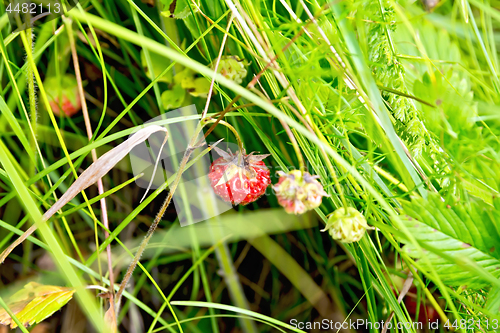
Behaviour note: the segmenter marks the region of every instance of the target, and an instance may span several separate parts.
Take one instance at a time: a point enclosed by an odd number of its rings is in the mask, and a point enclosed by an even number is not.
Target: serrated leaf
[[[441,279],[446,284],[452,286],[466,286],[472,289],[477,289],[488,285],[488,279],[471,269],[464,268],[475,265],[483,269],[497,279],[500,277],[500,261],[492,256],[482,252],[466,243],[452,238],[420,222],[413,220],[413,225],[407,225],[409,230],[421,244],[423,246],[427,245],[439,251],[439,254],[433,252],[425,251],[424,254],[430,261]],[[404,251],[414,258],[420,259],[419,251],[412,245],[409,244],[404,247]],[[425,261],[421,261],[420,263],[425,266]]]
[[[463,184],[464,188],[468,191],[468,193],[483,200],[485,202],[491,205],[493,204],[493,200],[491,194],[491,190],[488,191],[486,187],[482,184],[481,183],[477,183],[475,184],[465,179],[463,179]]]
[[[35,282],[30,282],[22,289],[10,297],[10,301],[8,307],[24,326],[32,325],[40,322],[44,320],[60,309],[72,299],[75,289],[63,287],[47,285],[42,285]],[[0,309],[0,324],[9,325],[14,329],[18,326],[7,313],[4,309]]]
[[[439,195],[430,195],[428,200],[420,199],[415,199],[404,205],[405,218],[403,220],[406,226],[423,248],[432,249],[424,252],[444,283],[453,286],[466,286],[473,289],[487,286],[493,277],[498,279],[500,275],[500,236],[496,227],[499,221],[495,219],[494,208],[480,201],[470,203],[469,207],[459,206],[451,206],[441,201]],[[411,244],[407,244],[403,249],[411,256],[418,259],[420,255],[418,250]],[[404,243],[408,243],[406,239],[400,239]],[[425,269],[425,261],[420,261]],[[485,274],[478,274],[479,270]],[[471,267],[476,269],[466,269]]]
[[[490,311],[491,313],[496,314],[500,314],[500,287],[493,287],[488,294],[486,306],[486,309]]]

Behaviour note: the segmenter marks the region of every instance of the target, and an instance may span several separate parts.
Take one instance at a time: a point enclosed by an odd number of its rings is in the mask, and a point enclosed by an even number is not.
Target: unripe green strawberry
[[[66,116],[70,117],[76,114],[81,108],[81,102],[76,77],[70,74],[65,74],[59,81],[58,77],[50,77],[45,79],[44,85],[51,108],[55,115],[61,117],[61,108]],[[59,95],[63,99],[59,103]]]
[[[223,56],[220,60],[218,67],[218,72],[225,77],[236,82],[238,84],[242,83],[243,79],[247,76],[247,71],[246,67],[248,64],[243,58],[243,60],[236,56]],[[216,59],[212,65],[212,69],[215,69]]]
[[[334,213],[329,216],[326,226],[322,231],[329,231],[330,236],[335,240],[339,240],[344,243],[350,243],[359,241],[365,233],[367,229],[372,229],[368,225],[364,216],[354,208],[350,207],[346,208],[342,207],[337,209]]]
[[[298,170],[291,170],[290,172],[286,173],[279,171],[280,178],[277,184],[273,186],[277,198],[280,205],[284,207],[286,212],[290,214],[302,214],[309,210],[315,209],[321,205],[322,197],[328,195],[324,190],[322,185],[315,179],[319,176],[311,176],[309,173]]]

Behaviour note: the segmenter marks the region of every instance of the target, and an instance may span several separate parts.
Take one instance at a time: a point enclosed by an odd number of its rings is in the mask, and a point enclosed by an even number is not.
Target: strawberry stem
[[[223,121],[223,120],[214,119],[207,117],[209,118],[204,118],[201,122],[202,126],[204,126],[210,123],[214,123],[218,121],[218,123],[224,126],[225,126],[232,131],[236,138],[239,149],[243,155],[244,153],[244,147],[238,132],[237,131],[232,125],[227,122]]]

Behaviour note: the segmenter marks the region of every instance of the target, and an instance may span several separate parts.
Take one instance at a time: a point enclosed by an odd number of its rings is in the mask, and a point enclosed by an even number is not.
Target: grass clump
[[[78,333],[79,324],[70,318],[84,317],[89,331],[184,332],[234,332],[311,331],[325,320],[334,330],[403,332],[459,330],[490,333],[499,317],[500,231],[499,181],[499,85],[496,37],[500,17],[492,4],[475,1],[445,2],[373,1],[169,0],[136,2],[128,0],[82,1],[63,16],[12,34],[5,6],[0,5],[0,246],[11,250],[1,268],[0,323],[18,323],[17,313],[26,321],[25,307],[7,297],[30,283],[75,289],[75,301],[38,324]],[[265,155],[272,182],[263,196],[217,213],[217,198],[204,175],[217,155],[212,143],[229,144]],[[137,175],[127,159],[115,160],[80,189],[71,188],[92,164],[123,143],[145,123],[154,118],[171,133],[167,142],[151,136],[146,147],[154,163]],[[51,83],[73,77],[79,100],[74,115],[54,114],[54,102],[64,110],[64,86]],[[339,231],[360,220],[356,237],[334,237],[320,232],[333,218]],[[14,249],[15,239],[34,224],[40,230]],[[246,169],[245,178],[253,178],[247,167],[229,166],[224,176],[238,180],[238,170]],[[148,184],[154,168],[166,181],[151,180],[152,192],[138,186],[137,179]],[[44,210],[55,214],[45,223],[40,223]],[[175,151],[166,161],[159,148],[163,141],[165,153]],[[301,174],[311,178],[302,183],[290,175]],[[194,224],[197,214],[206,214],[206,221]],[[357,321],[365,323],[354,327],[341,324]],[[193,190],[186,181],[195,179],[197,184]],[[303,209],[292,205],[315,202]],[[203,133],[208,145],[204,145],[197,133]],[[188,106],[196,107],[197,113],[190,114]]]

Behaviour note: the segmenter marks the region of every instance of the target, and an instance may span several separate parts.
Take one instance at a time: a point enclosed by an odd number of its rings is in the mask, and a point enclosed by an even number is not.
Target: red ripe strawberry
[[[51,108],[55,115],[61,117],[63,111],[66,116],[70,117],[77,113],[81,108],[81,102],[76,79],[73,75],[66,74],[60,80],[56,77],[50,77],[45,79],[44,84]],[[62,101],[59,103],[59,94],[58,87],[60,84],[60,90]]]
[[[226,152],[216,147],[214,147],[218,154],[222,156],[213,162],[210,168],[209,177],[212,187],[217,195],[221,197],[225,202],[230,202],[234,205],[240,204],[245,205],[255,201],[265,193],[266,189],[270,183],[270,172],[262,160],[270,155],[253,155],[253,153],[246,155],[245,151],[241,152],[233,153],[229,150]]]

